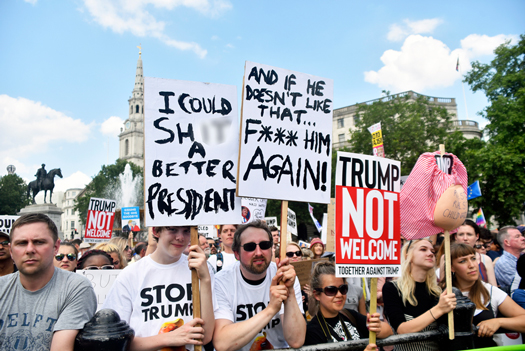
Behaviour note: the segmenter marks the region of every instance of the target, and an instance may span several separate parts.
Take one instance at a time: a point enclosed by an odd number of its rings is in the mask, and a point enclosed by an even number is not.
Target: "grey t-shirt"
[[[25,289],[20,282],[19,272],[0,277],[0,351],[23,350],[32,350],[37,351],[50,349],[53,332],[63,330],[82,329],[95,313],[97,304],[95,293],[90,282],[84,276],[56,268],[52,278],[42,289],[32,292]]]

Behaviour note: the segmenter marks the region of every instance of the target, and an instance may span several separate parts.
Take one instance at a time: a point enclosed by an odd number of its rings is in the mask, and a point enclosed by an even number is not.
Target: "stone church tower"
[[[135,83],[132,95],[128,101],[129,105],[129,117],[124,123],[124,128],[121,128],[121,132],[119,136],[119,158],[130,161],[144,168],[144,134],[143,130],[144,126],[144,87],[143,68],[140,47],[139,48],[139,56],[136,71]]]

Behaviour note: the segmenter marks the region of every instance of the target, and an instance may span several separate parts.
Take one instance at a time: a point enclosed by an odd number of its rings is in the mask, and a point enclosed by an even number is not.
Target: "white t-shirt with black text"
[[[222,264],[222,269],[224,269],[229,266],[234,264],[237,261],[234,254],[232,253],[228,253],[222,252],[223,262],[219,263],[217,258],[217,254],[209,256],[208,262],[212,267],[215,273],[219,272],[218,271],[217,266],[218,264]]]
[[[193,319],[192,291],[191,284],[191,271],[188,266],[188,260],[186,255],[181,255],[180,259],[174,263],[165,265],[156,262],[148,255],[134,264],[125,268],[119,275],[107,296],[103,308],[112,308],[119,314],[120,318],[128,323],[134,329],[136,337],[147,337],[157,335],[163,323],[173,321],[179,318],[183,319],[185,324]],[[212,287],[214,283],[214,274],[210,272]],[[188,349],[193,350],[193,345],[185,345]],[[213,303],[216,307],[216,300],[213,295]]]
[[[243,279],[240,269],[240,262],[236,262],[216,274],[214,293],[217,300],[217,306],[215,310],[215,319],[224,319],[232,321],[233,323],[245,321],[252,317],[266,308],[270,300],[270,288],[272,280],[277,271],[277,265],[272,262],[268,268],[265,280],[260,284],[255,286],[248,283]],[[289,347],[284,337],[280,315],[284,313],[284,305],[282,305],[280,310],[261,331],[259,331],[255,338],[239,350],[249,351],[253,343],[269,342],[275,349]],[[295,297],[302,314],[302,298],[299,281],[296,277],[294,285]],[[263,339],[266,334],[266,341]]]

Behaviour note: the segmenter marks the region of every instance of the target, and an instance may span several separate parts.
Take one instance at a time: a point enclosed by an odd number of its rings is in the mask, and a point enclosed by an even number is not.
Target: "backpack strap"
[[[357,327],[357,322],[354,316],[345,308],[343,308],[340,312],[340,314],[344,315],[346,318],[350,320],[351,324],[356,327]]]
[[[217,254],[217,262],[216,264],[217,268],[217,272],[221,271],[223,267],[223,262],[224,262],[222,253],[220,252],[218,253]]]

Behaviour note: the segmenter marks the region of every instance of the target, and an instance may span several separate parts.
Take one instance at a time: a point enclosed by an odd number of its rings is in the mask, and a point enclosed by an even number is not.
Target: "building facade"
[[[82,192],[83,188],[71,188],[66,190],[60,203],[60,207],[63,211],[61,218],[61,230],[64,235],[64,239],[70,239],[83,237],[84,233],[84,228],[81,224],[79,214],[79,212],[74,210],[75,202],[78,195]]]
[[[126,120],[119,136],[119,158],[132,162],[142,167],[144,166],[144,87],[143,68],[140,50],[137,64],[134,88],[131,96],[128,101],[129,107],[129,116]]]
[[[445,108],[450,116],[453,125],[460,130],[466,139],[475,138],[481,138],[482,134],[476,121],[466,120],[457,120],[457,106],[455,98],[444,98],[427,96],[412,91],[408,91],[389,96],[391,99],[408,96],[408,99],[415,101],[418,97],[423,96],[430,104]],[[350,134],[350,130],[355,128],[356,123],[359,121],[359,116],[357,113],[358,107],[363,104],[370,105],[385,98],[380,98],[364,102],[333,110],[333,148],[338,149],[349,146]]]

